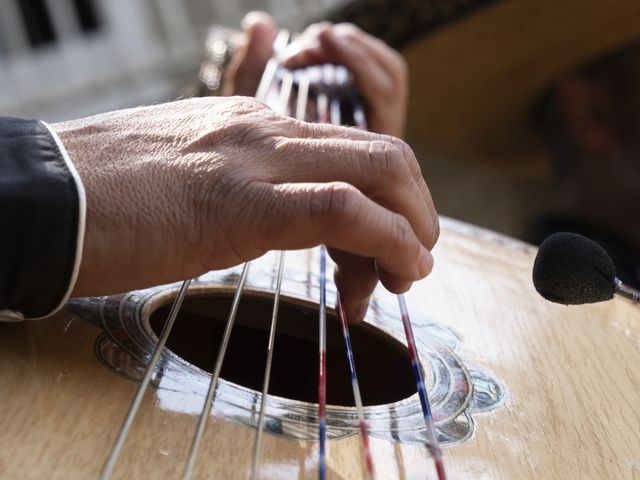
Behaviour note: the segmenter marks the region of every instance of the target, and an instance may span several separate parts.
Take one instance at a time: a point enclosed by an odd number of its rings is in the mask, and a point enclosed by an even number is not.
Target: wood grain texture
[[[618,299],[597,306],[565,307],[547,303],[534,292],[530,276],[534,249],[523,244],[456,222],[444,220],[442,237],[434,253],[436,264],[433,274],[408,293],[409,308],[453,329],[462,338],[460,356],[492,370],[508,386],[507,404],[491,412],[475,414],[475,432],[471,439],[444,449],[445,463],[451,479],[603,479],[640,479],[640,308]],[[99,329],[65,311],[51,319],[29,323],[0,325],[0,479],[71,478],[97,478],[133,394],[136,385],[106,369],[97,361],[92,348]],[[151,389],[146,395],[142,408],[115,471],[114,478],[179,478],[197,420],[193,412],[200,408],[202,398]],[[207,428],[195,473],[197,478],[247,478],[254,430],[220,416],[215,410]],[[316,478],[317,444],[265,435],[261,479],[305,479]],[[436,478],[431,461],[424,448],[372,439],[373,459],[380,479]],[[328,477],[335,479],[364,479],[358,436],[328,442]]]

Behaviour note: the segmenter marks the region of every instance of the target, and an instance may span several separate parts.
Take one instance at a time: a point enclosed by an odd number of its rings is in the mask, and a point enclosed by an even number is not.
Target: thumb
[[[226,74],[225,83],[229,87],[225,90],[225,94],[249,96],[254,96],[266,64],[272,55],[277,29],[274,19],[265,12],[251,12],[245,16],[242,22],[243,29],[246,35],[246,43],[231,61]]]

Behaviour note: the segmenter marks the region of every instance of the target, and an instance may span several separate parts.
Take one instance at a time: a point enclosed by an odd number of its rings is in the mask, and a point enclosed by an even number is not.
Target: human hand
[[[222,94],[226,96],[238,95],[252,97],[256,94],[261,77],[268,61],[273,56],[273,47],[277,33],[277,27],[273,18],[269,14],[262,12],[251,12],[242,19],[242,29],[245,35],[245,43],[234,55],[224,73],[223,89]]]
[[[220,269],[256,258],[269,250],[300,249],[323,243],[342,252],[335,255],[339,273],[336,279],[351,321],[363,317],[355,312],[368,297],[379,277],[385,286],[395,292],[405,291],[412,282],[427,275],[433,266],[430,251],[438,236],[438,221],[431,198],[411,149],[398,139],[349,128],[301,122],[275,113],[253,99],[210,97],[120,111],[53,125],[77,168],[86,188],[87,210],[84,250],[74,296],[114,293],[192,277],[212,269]]]
[[[369,129],[376,132],[401,137],[404,132],[407,109],[408,87],[408,76],[406,64],[402,56],[382,41],[371,36],[352,24],[331,24],[326,22],[309,26],[285,51],[282,61],[285,68],[296,69],[318,64],[331,63],[343,65],[352,72],[355,85],[362,96],[367,116]],[[227,86],[226,93],[251,96],[255,94],[264,66],[272,54],[272,47],[277,31],[273,18],[263,12],[252,12],[243,19],[243,28],[247,37],[247,43],[230,64],[225,80]]]

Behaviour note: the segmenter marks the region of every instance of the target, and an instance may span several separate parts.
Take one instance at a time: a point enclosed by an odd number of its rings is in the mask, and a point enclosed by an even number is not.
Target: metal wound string
[[[250,265],[250,261],[244,264],[239,282],[235,292],[222,340],[202,410],[199,419],[196,431],[194,435],[183,474],[183,479],[188,480],[192,475],[200,444],[206,426],[206,422],[211,412],[220,374],[226,353],[232,329],[234,325],[240,301],[246,282]]]
[[[183,281],[177,296],[173,303],[162,331],[146,369],[143,377],[136,391],[112,449],[103,467],[100,477],[101,480],[105,480],[109,479],[122,448],[130,430],[150,381],[168,337],[172,329],[192,279]]]
[[[251,474],[252,480],[256,479],[260,459],[262,436],[264,428],[266,400],[269,386],[273,355],[277,325],[278,311],[284,267],[285,251],[280,251],[279,256],[277,279],[277,283],[274,300],[269,338],[267,352],[267,358],[265,368],[258,423],[258,427],[255,435]]]

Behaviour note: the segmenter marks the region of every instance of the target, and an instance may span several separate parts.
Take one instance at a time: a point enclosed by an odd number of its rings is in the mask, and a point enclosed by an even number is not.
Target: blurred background
[[[281,26],[298,32],[314,20],[351,21],[400,50],[407,59],[411,83],[407,139],[417,153],[440,213],[534,242],[551,227],[539,219],[560,218],[559,227],[575,223],[622,244],[632,264],[630,272],[640,281],[640,234],[591,218],[565,197],[574,195],[559,172],[572,162],[560,161],[547,140],[564,127],[557,122],[580,121],[575,105],[601,112],[604,107],[585,103],[589,95],[576,96],[582,85],[558,86],[555,82],[594,62],[605,65],[599,71],[584,74],[615,91],[620,87],[607,72],[620,67],[612,55],[640,39],[640,1],[626,0],[396,0],[0,0],[0,115],[38,118],[52,122],[130,106],[180,99],[203,74],[201,64],[212,53],[204,48],[211,24],[239,28],[242,17],[252,9],[270,12]],[[628,206],[625,223],[640,223],[634,191],[640,192],[640,176],[631,162],[617,174],[625,177],[629,194],[621,199]],[[533,127],[536,112],[551,111],[541,126]],[[632,130],[640,122],[623,112],[628,124],[617,129]],[[587,186],[600,176],[597,170],[584,175]],[[627,83],[637,82],[640,77],[623,69]],[[558,92],[567,90],[569,101],[558,101]],[[632,104],[633,93],[627,92],[621,104]],[[599,168],[608,172],[609,156]],[[600,194],[606,197],[615,179]],[[582,136],[572,143],[582,148]],[[640,64],[625,60],[622,64]]]
[[[112,109],[172,99],[188,79],[194,79],[204,54],[204,42],[208,26],[215,23],[238,28],[245,13],[257,9],[269,11],[286,27],[301,28],[306,20],[319,17],[333,7],[340,0],[109,0],[1,0],[0,5],[0,113],[35,117],[50,121],[62,120]]]

